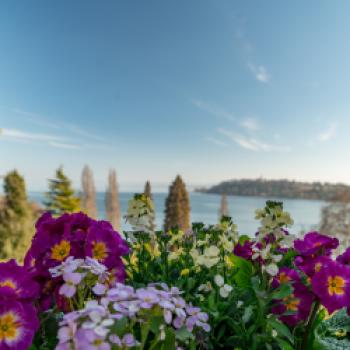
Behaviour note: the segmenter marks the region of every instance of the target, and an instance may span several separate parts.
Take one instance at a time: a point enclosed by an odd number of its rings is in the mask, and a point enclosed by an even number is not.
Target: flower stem
[[[313,325],[315,320],[320,306],[320,302],[318,301],[316,301],[313,305],[313,307],[310,316],[308,320],[304,334],[302,343],[301,350],[308,350],[308,340],[311,329],[312,331]]]

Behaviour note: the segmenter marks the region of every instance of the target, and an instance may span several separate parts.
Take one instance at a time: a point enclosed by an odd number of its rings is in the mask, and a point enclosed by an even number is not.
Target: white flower
[[[276,338],[278,334],[276,330],[274,328],[272,331],[272,337]]]
[[[265,266],[264,268],[267,273],[271,276],[273,277],[277,275],[279,270],[277,265],[273,263],[269,263],[271,264]]]
[[[219,292],[220,296],[224,298],[227,298],[232,290],[233,290],[233,287],[229,285],[225,284],[220,288]]]
[[[224,284],[224,278],[220,275],[216,275],[214,278],[214,280],[215,284],[219,287],[222,287]]]

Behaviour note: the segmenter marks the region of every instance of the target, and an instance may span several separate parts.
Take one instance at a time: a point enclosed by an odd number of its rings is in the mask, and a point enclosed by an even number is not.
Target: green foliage
[[[29,247],[31,239],[34,233],[34,225],[35,214],[33,209],[27,199],[25,184],[23,177],[15,170],[8,173],[4,179],[4,191],[5,195],[3,205],[0,209],[0,259],[16,258],[17,260],[22,261],[25,253]]]
[[[56,170],[55,178],[49,180],[49,192],[46,193],[47,200],[45,204],[46,209],[55,215],[61,215],[64,213],[71,213],[76,212],[80,210],[80,199],[74,195],[74,191],[71,186],[71,182],[68,178],[64,173],[62,166]]]
[[[343,350],[350,349],[350,318],[347,312],[346,307],[334,314],[331,318],[327,319],[320,323],[316,328],[314,333],[315,335],[314,345],[313,348],[319,350]]]

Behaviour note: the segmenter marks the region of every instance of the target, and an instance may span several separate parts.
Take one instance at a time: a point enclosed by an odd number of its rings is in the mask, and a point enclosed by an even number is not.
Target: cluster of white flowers
[[[214,277],[214,281],[216,285],[220,288],[219,291],[220,296],[223,298],[227,298],[233,289],[233,287],[225,283],[224,279],[221,275],[217,275]]]
[[[263,241],[266,235],[273,234],[283,247],[284,246],[289,247],[294,238],[292,235],[287,235],[283,227],[288,227],[293,225],[293,221],[289,213],[283,210],[283,204],[278,202],[268,202],[266,208],[256,210],[255,214],[255,219],[259,219],[261,224],[258,230],[257,241]]]
[[[154,219],[154,204],[150,198],[143,194],[135,194],[133,198],[129,201],[128,206],[127,214],[125,217],[126,221],[131,225],[134,231],[139,231],[152,232],[152,223]]]
[[[220,260],[220,252],[219,248],[213,245],[210,246],[205,248],[203,254],[200,254],[198,250],[195,248],[192,249],[190,253],[193,259],[195,265],[202,266],[206,266],[204,267],[210,268],[216,265]]]

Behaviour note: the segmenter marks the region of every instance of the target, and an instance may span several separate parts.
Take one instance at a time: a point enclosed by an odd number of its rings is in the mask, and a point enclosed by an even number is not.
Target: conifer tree
[[[149,180],[147,180],[145,184],[144,193],[145,197],[146,195],[153,203],[153,197],[151,189],[151,184]],[[151,224],[150,222],[151,227],[149,228],[153,231],[154,231],[156,227],[155,222],[155,213],[153,209]]]
[[[229,212],[227,196],[226,193],[223,193],[221,197],[221,203],[219,213],[219,221],[223,216],[227,217],[229,216]]]
[[[109,173],[108,182],[108,186],[105,195],[105,202],[106,216],[108,221],[112,224],[113,228],[119,232],[121,228],[120,223],[120,210],[119,195],[117,179],[116,171],[112,168]]]
[[[164,229],[167,231],[176,226],[183,230],[189,229],[190,223],[190,204],[189,195],[186,189],[185,184],[179,174],[173,182],[169,188],[169,193],[165,203],[165,216]]]
[[[53,214],[58,216],[64,213],[72,213],[80,211],[80,200],[76,195],[75,197],[75,192],[68,177],[64,174],[62,166],[56,170],[55,178],[49,180],[49,190],[46,194],[47,200],[45,203],[45,208]]]
[[[27,198],[25,183],[23,177],[15,170],[8,173],[4,178],[4,193],[5,195],[3,204],[0,210],[0,260],[3,259],[15,258],[20,261],[22,261],[25,253],[29,247],[32,238],[34,233],[34,221],[35,219],[33,210]]]
[[[84,212],[91,217],[95,219],[97,218],[96,192],[92,171],[89,166],[85,165],[82,172],[82,186],[81,203],[81,207]]]

